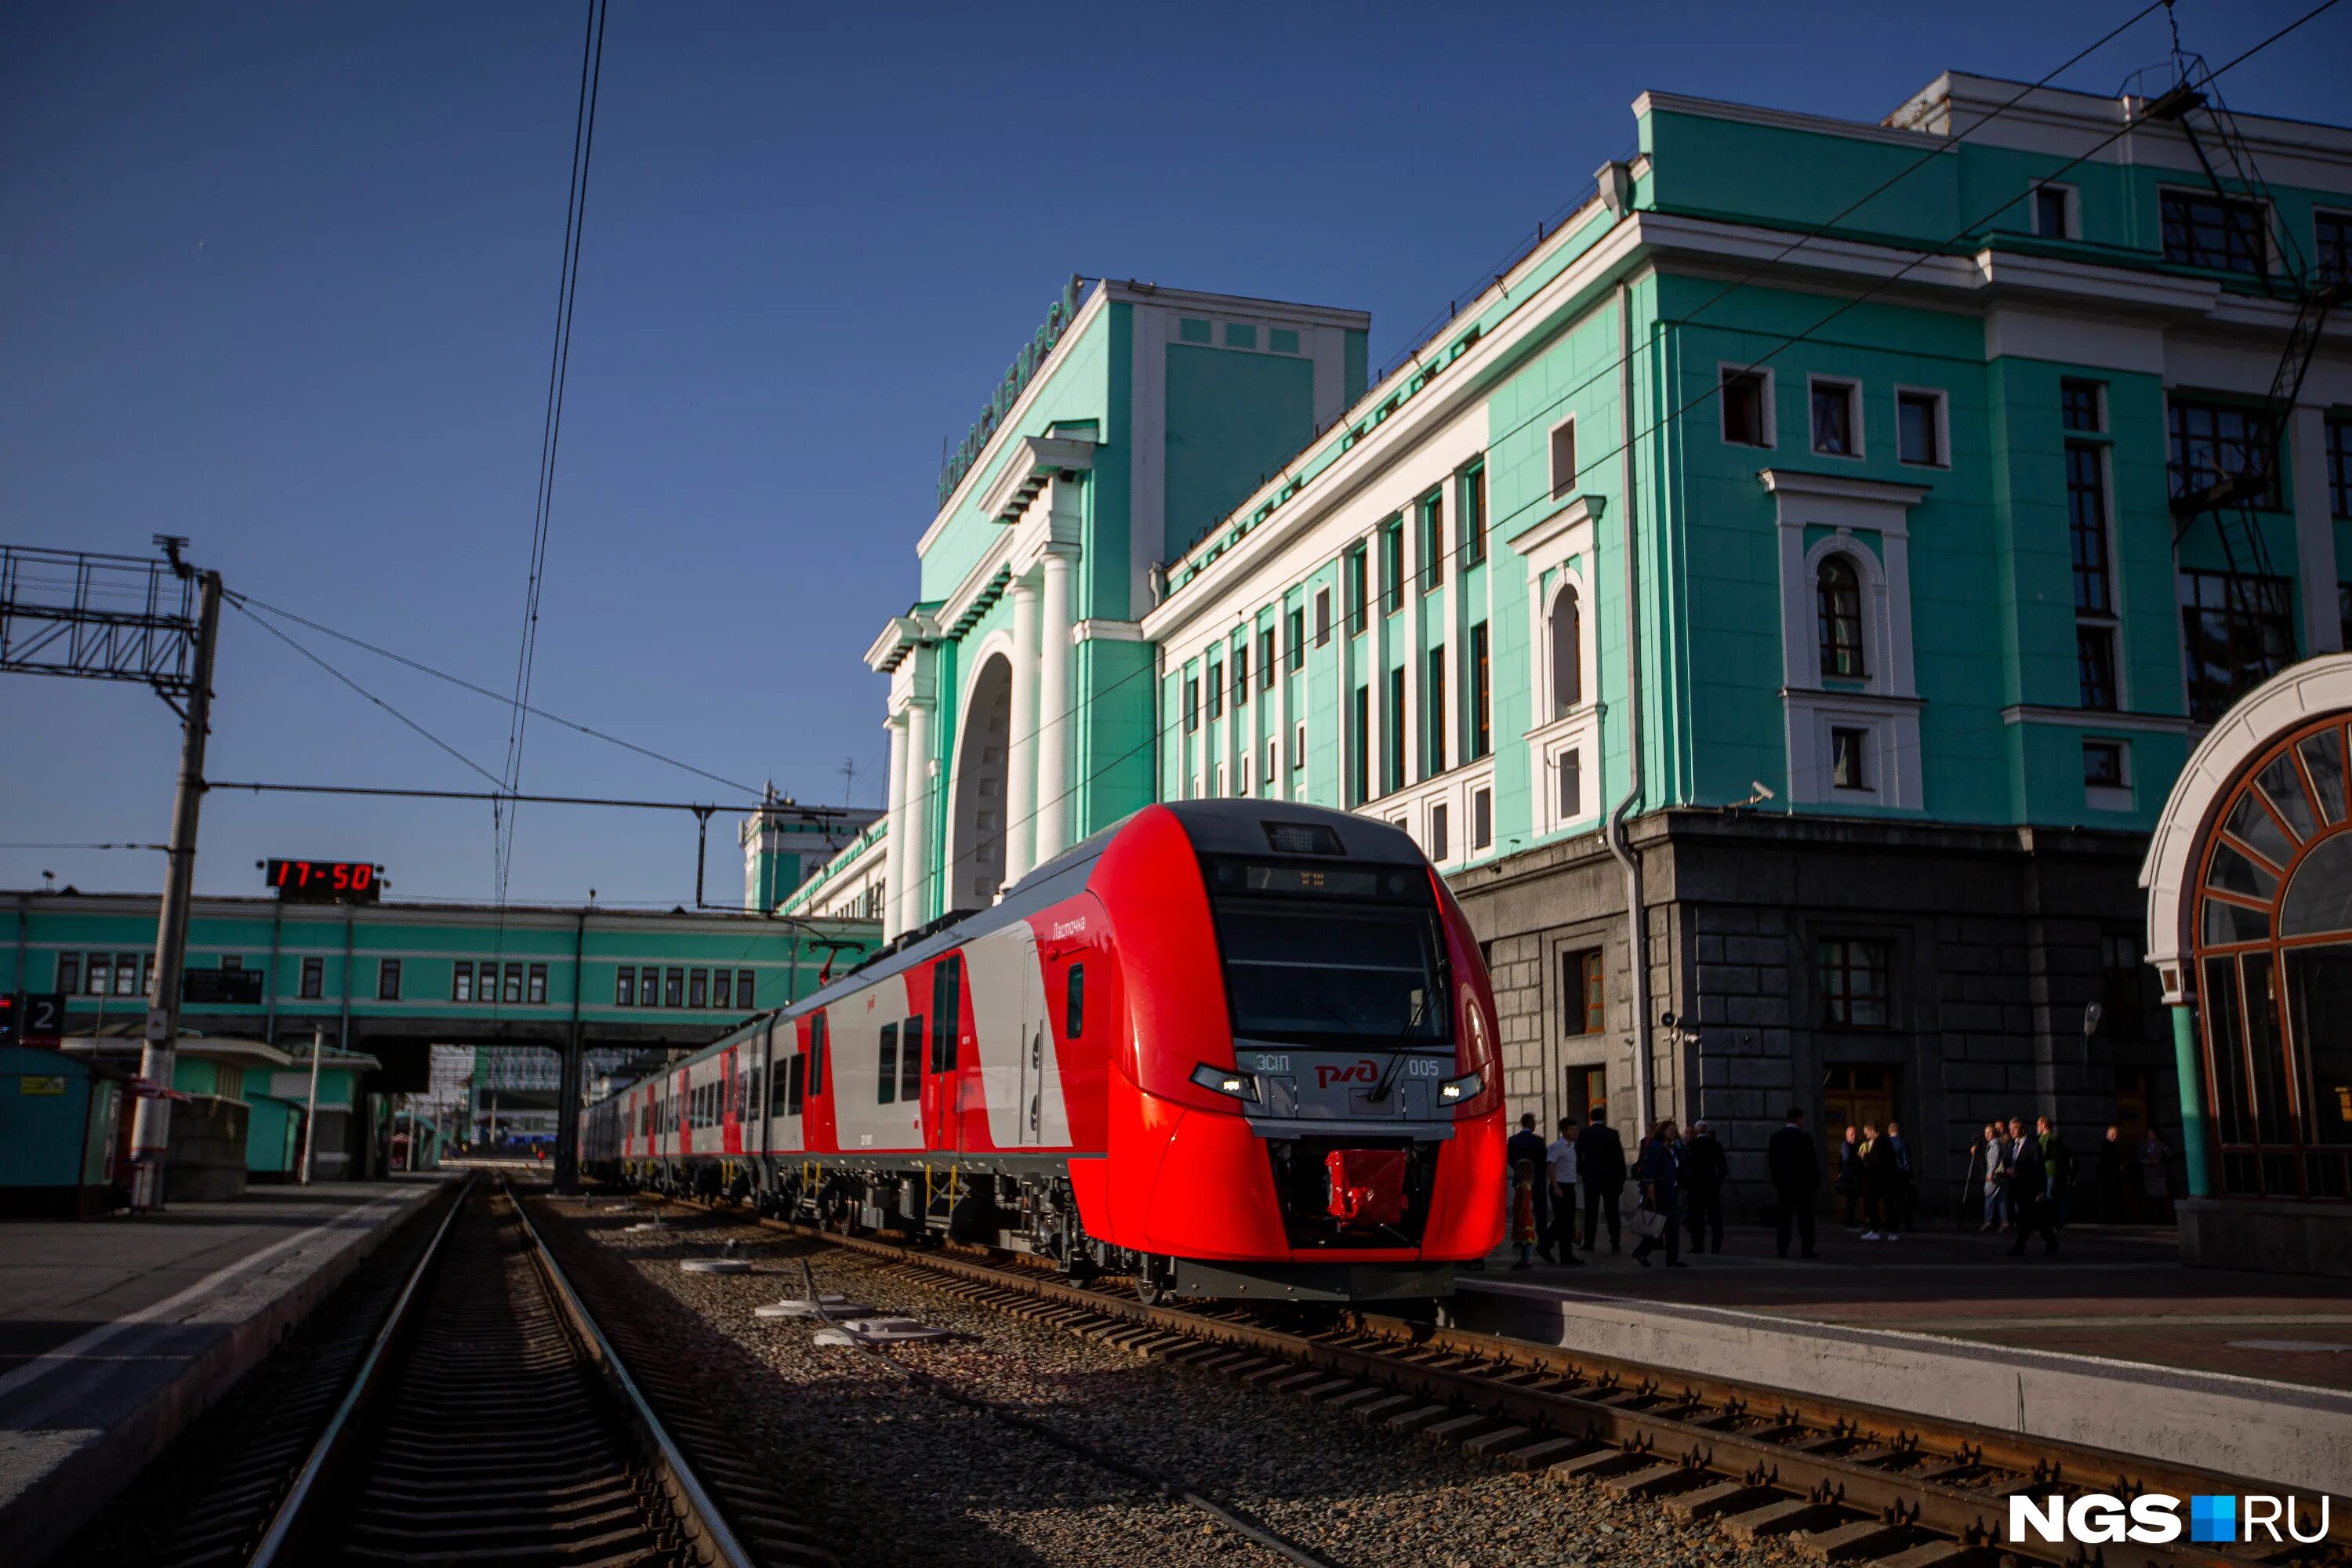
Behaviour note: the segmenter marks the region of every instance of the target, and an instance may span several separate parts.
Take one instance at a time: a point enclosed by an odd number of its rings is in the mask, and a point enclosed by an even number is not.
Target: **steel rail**
[[[1103,1294],[1055,1276],[867,1236],[846,1236],[791,1221],[744,1215],[739,1218],[834,1247],[889,1259],[908,1269],[969,1281],[1202,1342],[1244,1350],[1515,1423],[1537,1436],[1576,1437],[1659,1466],[1802,1498],[1825,1510],[1860,1515],[2035,1563],[2072,1563],[2080,1551],[2003,1542],[2007,1498],[2013,1492],[2198,1495],[2244,1491],[2246,1479],[2156,1463],[2116,1452],[1727,1380],[1486,1335],[1366,1316],[1360,1332],[1382,1345],[1320,1339],[1259,1322]],[[2229,1568],[2290,1558],[2297,1549],[2284,1544],[2273,1552],[2114,1543],[2105,1546],[2105,1568]],[[2339,1548],[2352,1538],[2352,1524],[2336,1523],[2328,1539]],[[1953,1480],[1980,1472],[1990,1485],[1972,1489]],[[688,1203],[694,1213],[728,1218],[724,1210]],[[1575,1387],[1548,1386],[1512,1378],[1563,1380]],[[1883,1462],[1869,1464],[1833,1448],[1870,1454]],[[1747,1433],[1726,1428],[1749,1420],[1762,1425]]]
[[[413,1326],[412,1308],[422,1297],[422,1286],[442,1256],[443,1247],[479,1177],[470,1173],[463,1181],[382,1324],[328,1424],[311,1447],[248,1562],[248,1568],[275,1568],[305,1519],[304,1510],[326,1470],[346,1458],[356,1429],[354,1416],[379,1390],[378,1377],[390,1363],[389,1349]]]
[[[503,1174],[499,1175],[500,1189],[511,1204],[538,1263],[607,1380],[622,1396],[624,1405],[664,1471],[671,1498],[683,1523],[698,1533],[719,1563],[728,1568],[755,1568],[756,1560],[742,1546],[718,1507],[562,1268]]]

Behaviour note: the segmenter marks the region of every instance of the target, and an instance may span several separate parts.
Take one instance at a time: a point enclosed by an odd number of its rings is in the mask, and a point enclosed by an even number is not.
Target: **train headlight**
[[[1474,1071],[1439,1084],[1437,1093],[1440,1103],[1451,1105],[1466,1101],[1479,1094],[1484,1087],[1482,1076]]]
[[[1192,1073],[1191,1081],[1201,1087],[1238,1100],[1255,1102],[1259,1099],[1255,1078],[1234,1069],[1202,1064]]]

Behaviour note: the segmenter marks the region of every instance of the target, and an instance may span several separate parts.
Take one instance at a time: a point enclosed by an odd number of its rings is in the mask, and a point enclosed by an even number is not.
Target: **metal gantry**
[[[177,708],[193,685],[194,647],[197,630],[196,578],[176,561],[182,540],[163,542],[168,560],[0,544],[0,672],[27,672],[136,682],[150,686]]]

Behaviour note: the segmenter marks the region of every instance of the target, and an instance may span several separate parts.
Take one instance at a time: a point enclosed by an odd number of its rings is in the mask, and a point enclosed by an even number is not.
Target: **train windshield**
[[[1235,1037],[1348,1048],[1450,1045],[1453,1029],[1433,906],[1423,874],[1387,868],[1315,867],[1218,860],[1206,868]]]

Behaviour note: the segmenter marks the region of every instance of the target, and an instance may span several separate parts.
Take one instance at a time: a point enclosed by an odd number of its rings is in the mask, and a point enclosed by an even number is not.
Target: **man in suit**
[[[1721,1254],[1724,1231],[1722,1193],[1728,1178],[1727,1154],[1706,1121],[1694,1122],[1692,1136],[1684,1142],[1686,1173],[1684,1198],[1693,1253],[1706,1253],[1711,1235],[1714,1252]]]
[[[1801,1257],[1815,1258],[1815,1202],[1822,1177],[1822,1156],[1811,1135],[1804,1130],[1802,1110],[1790,1108],[1784,1126],[1773,1134],[1768,1144],[1768,1172],[1775,1193],[1778,1214],[1777,1238],[1779,1256],[1787,1258],[1793,1228],[1801,1244]]]
[[[1548,1185],[1543,1174],[1548,1163],[1546,1145],[1536,1130],[1537,1116],[1529,1111],[1520,1117],[1519,1130],[1507,1141],[1507,1166],[1515,1178],[1523,1163],[1532,1168],[1534,1223],[1538,1252],[1548,1264],[1554,1261],[1550,1247],[1550,1221]]]
[[[2015,1239],[2009,1255],[2012,1257],[2023,1256],[2028,1234],[2038,1233],[2043,1237],[2045,1257],[2056,1253],[2058,1241],[2054,1205],[2049,1191],[2049,1172],[2039,1139],[2028,1134],[2022,1119],[2012,1118],[2009,1124],[2011,1172],[2011,1189],[2016,1215]]]
[[[1577,1139],[1575,1152],[1579,1182],[1585,1191],[1584,1250],[1594,1250],[1601,1217],[1605,1215],[1612,1253],[1621,1251],[1622,1227],[1619,1203],[1627,1173],[1625,1154],[1619,1135],[1605,1121],[1605,1107],[1594,1106],[1588,1124]]]

